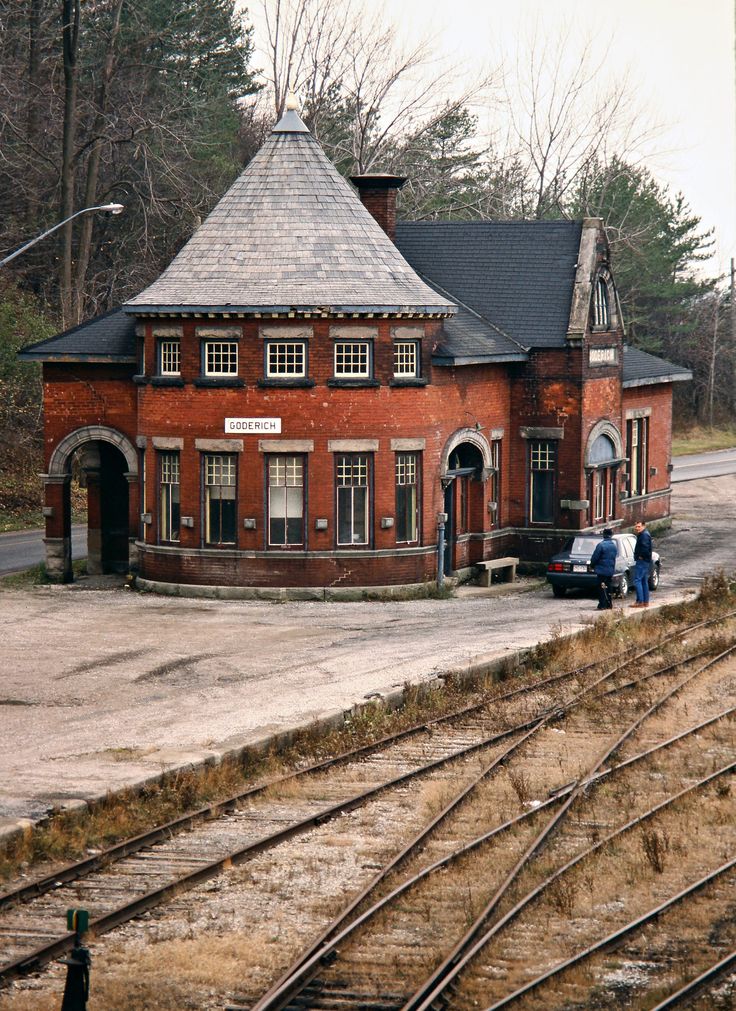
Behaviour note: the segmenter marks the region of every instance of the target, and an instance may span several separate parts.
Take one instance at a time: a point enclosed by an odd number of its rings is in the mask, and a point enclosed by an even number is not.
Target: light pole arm
[[[8,263],[40,241],[53,233],[77,217],[87,213],[99,211],[108,211],[115,215],[121,213],[124,208],[122,204],[106,204],[82,209],[58,223],[46,231],[27,242],[8,256],[0,260],[0,268]]]

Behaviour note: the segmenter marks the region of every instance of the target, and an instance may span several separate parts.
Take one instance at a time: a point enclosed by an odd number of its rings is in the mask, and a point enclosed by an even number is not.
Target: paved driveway
[[[559,627],[573,631],[596,617],[595,600],[583,596],[554,600],[547,588],[505,597],[488,597],[470,589],[453,600],[350,604],[207,601],[156,597],[123,590],[84,590],[74,586],[0,592],[0,627],[5,671],[0,689],[0,827],[22,817],[38,818],[55,805],[87,799],[160,773],[164,769],[217,755],[335,710],[345,710],[368,696],[538,643]],[[656,542],[663,558],[662,603],[697,587],[702,573],[720,566],[736,569],[733,529],[736,518],[736,475],[679,485],[674,496],[678,516],[673,533]]]

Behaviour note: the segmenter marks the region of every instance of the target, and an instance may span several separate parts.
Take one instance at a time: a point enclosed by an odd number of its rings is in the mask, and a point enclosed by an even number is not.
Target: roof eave
[[[441,356],[437,355],[432,357],[432,364],[439,367],[459,366],[488,364],[512,362],[524,362],[528,361],[528,355],[521,353],[499,353],[495,354],[464,356],[460,355],[454,356]]]
[[[643,386],[663,384],[680,381],[688,381],[692,380],[693,376],[692,372],[686,370],[686,372],[663,375],[659,376],[624,380],[622,384],[623,388],[631,388]]]
[[[123,308],[125,312],[131,315],[171,315],[184,316],[245,315],[258,317],[267,316],[294,316],[298,315],[319,316],[338,316],[347,314],[364,316],[379,315],[415,315],[438,317],[453,316],[457,310],[453,304],[441,305],[359,305],[343,304],[326,306],[306,305],[208,305],[153,305],[128,303]]]
[[[22,350],[16,356],[23,361],[59,363],[71,362],[115,364],[136,364],[136,356],[120,355],[101,355],[66,352],[49,352]]]

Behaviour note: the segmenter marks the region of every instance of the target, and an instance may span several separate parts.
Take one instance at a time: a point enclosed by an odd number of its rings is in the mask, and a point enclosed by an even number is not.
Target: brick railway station
[[[72,579],[70,485],[74,459],[84,476],[89,502],[89,572],[137,571],[141,587],[172,593],[200,586],[217,595],[267,588],[393,587],[431,582],[438,572],[438,515],[447,514],[444,572],[469,576],[481,561],[510,556],[543,561],[569,532],[665,517],[669,514],[672,383],[691,378],[687,370],[626,346],[605,231],[599,219],[551,222],[396,222],[396,194],[404,179],[383,175],[354,177],[355,191],[329,161],[294,109],[289,108],[260,151],[161,277],[121,308],[23,351],[23,358],[43,362],[46,460],[45,499],[47,568],[57,582]]]

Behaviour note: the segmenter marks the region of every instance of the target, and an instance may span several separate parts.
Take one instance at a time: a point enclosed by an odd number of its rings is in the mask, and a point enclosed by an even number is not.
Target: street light
[[[3,266],[14,259],[29,248],[54,232],[75,218],[84,214],[98,211],[109,212],[114,215],[120,214],[124,209],[124,205],[116,203],[110,203],[82,209],[76,212],[54,226],[26,243],[14,252],[0,261],[0,267]]]

